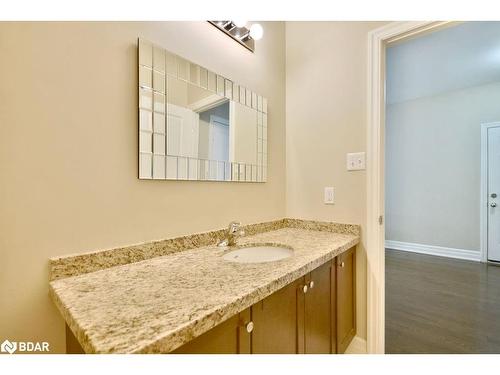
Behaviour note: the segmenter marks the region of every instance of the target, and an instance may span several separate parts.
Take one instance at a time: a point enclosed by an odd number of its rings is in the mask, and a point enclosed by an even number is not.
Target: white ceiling
[[[388,47],[387,52],[386,67],[387,65],[386,99],[389,104],[438,94],[468,87],[500,81],[500,22],[468,22]]]

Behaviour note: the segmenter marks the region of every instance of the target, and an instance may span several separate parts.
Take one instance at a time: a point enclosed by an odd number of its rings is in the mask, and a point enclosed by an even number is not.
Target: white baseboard
[[[431,255],[467,260],[481,262],[481,255],[479,251],[451,248],[436,246],[412,243],[388,240],[385,240],[385,249],[391,249],[412,252]]]
[[[355,336],[352,340],[345,352],[345,354],[367,354],[367,344],[366,340],[361,338],[357,336]]]

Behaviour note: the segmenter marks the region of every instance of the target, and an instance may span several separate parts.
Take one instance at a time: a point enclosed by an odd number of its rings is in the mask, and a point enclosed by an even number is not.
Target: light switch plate
[[[334,188],[332,187],[325,187],[324,190],[324,203],[327,204],[334,204]]]
[[[348,171],[361,170],[365,170],[366,168],[366,156],[365,152],[360,152],[356,153],[348,153],[347,156],[347,169]]]

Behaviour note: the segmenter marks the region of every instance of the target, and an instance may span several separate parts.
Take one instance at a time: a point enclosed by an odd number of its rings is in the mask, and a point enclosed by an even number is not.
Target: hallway
[[[500,353],[500,267],[473,262],[386,249],[386,353]]]

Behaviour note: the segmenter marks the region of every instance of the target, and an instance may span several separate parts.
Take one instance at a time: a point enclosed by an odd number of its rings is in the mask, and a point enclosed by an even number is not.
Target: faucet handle
[[[228,229],[229,233],[233,234],[237,231],[238,231],[241,225],[241,223],[236,221],[234,221],[230,223]]]
[[[229,245],[229,241],[226,239],[222,239],[224,240],[220,240],[217,244],[218,247],[227,247]]]

